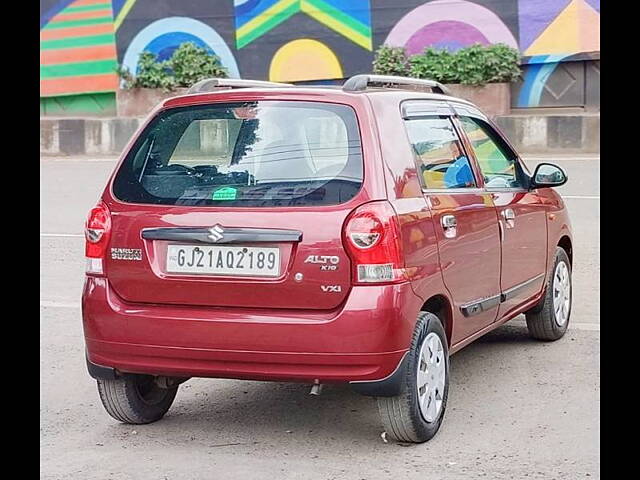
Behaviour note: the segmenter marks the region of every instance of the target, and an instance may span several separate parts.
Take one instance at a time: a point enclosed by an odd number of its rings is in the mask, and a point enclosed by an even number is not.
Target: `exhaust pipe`
[[[311,395],[319,396],[322,392],[323,385],[320,383],[319,379],[315,379],[314,383],[311,389],[310,394]]]

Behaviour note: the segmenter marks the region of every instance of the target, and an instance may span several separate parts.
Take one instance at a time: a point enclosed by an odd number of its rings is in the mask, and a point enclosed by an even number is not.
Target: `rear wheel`
[[[526,313],[527,326],[531,336],[539,340],[552,341],[560,339],[566,332],[570,318],[572,297],[571,266],[568,256],[564,249],[557,247],[552,273],[545,288],[545,294],[540,303]]]
[[[449,360],[446,336],[440,319],[432,313],[421,312],[417,321],[408,358],[407,369],[400,394],[392,397],[376,397],[381,418],[388,435],[399,441],[421,443],[431,439],[437,432],[442,422],[447,402],[449,378]]]
[[[105,409],[114,419],[127,424],[144,424],[156,421],[163,417],[172,404],[177,392],[178,384],[168,388],[151,375],[127,374],[115,379],[98,379],[97,384],[100,398]]]

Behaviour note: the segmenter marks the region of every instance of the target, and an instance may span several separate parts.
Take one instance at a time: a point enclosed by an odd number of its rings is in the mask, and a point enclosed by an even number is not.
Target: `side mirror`
[[[531,180],[531,188],[544,188],[561,186],[567,182],[568,178],[565,172],[559,166],[548,163],[541,163],[536,167]]]

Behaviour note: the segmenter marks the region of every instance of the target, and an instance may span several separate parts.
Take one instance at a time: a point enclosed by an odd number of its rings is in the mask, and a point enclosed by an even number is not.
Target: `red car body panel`
[[[221,377],[312,381],[317,378],[325,382],[341,382],[384,378],[394,370],[407,349],[413,329],[411,314],[420,308],[422,300],[414,294],[409,283],[381,286],[353,287],[345,304],[337,309],[326,311],[228,308],[127,304],[111,289],[106,278],[92,277],[87,279],[83,295],[84,327],[89,360],[96,364],[114,367],[126,372],[149,373],[160,375]],[[398,308],[400,298],[403,304]]]
[[[441,270],[443,279],[459,321],[454,320],[452,342],[454,344],[494,322],[497,316],[497,309],[491,309],[467,318],[461,318],[460,309],[471,300],[490,298],[500,294],[500,234],[495,209],[491,201],[491,194],[478,192],[453,195],[442,193],[425,194],[432,208],[433,221],[435,225],[440,225],[442,216],[455,213],[458,222],[456,238],[447,238],[442,228],[436,228]],[[472,271],[473,277],[469,278]]]
[[[570,224],[561,197],[551,189],[514,192],[487,192],[482,184],[464,195],[422,190],[399,108],[406,99],[456,99],[414,92],[349,93],[331,89],[277,88],[273,89],[243,89],[178,97],[166,101],[150,114],[147,124],[161,109],[216,102],[286,100],[338,103],[353,107],[358,120],[364,161],[364,179],[360,192],[345,204],[323,207],[240,208],[163,206],[124,203],[115,197],[111,188],[116,172],[139,133],[129,143],[101,198],[113,217],[110,247],[143,249],[143,262],[124,262],[105,258],[105,275],[87,275],[82,302],[84,329],[89,362],[127,372],[161,375],[217,377],[246,379],[336,382],[380,380],[390,375],[408,350],[417,314],[430,299],[438,298],[452,353],[539,301],[556,247],[564,237],[571,243]],[[276,245],[281,249],[282,275],[274,279],[259,279],[168,275],[163,270],[166,243],[142,239],[141,232],[144,228],[174,226],[210,226],[217,223],[227,226],[296,229],[304,233],[301,242]],[[357,206],[376,200],[389,200],[399,220],[406,281],[379,285],[353,285],[351,262],[341,240],[344,221]],[[461,309],[470,301],[494,296],[528,281],[526,285],[496,307],[466,318]],[[319,278],[317,268],[304,262],[309,255],[334,255],[340,258],[340,269]],[[446,239],[439,218],[454,211],[459,221],[458,236]],[[505,207],[516,210],[515,227],[502,230],[500,215]],[[319,286],[328,283],[341,287],[329,295]],[[293,273],[302,273],[306,282],[295,282]],[[471,153],[474,171],[479,169]]]

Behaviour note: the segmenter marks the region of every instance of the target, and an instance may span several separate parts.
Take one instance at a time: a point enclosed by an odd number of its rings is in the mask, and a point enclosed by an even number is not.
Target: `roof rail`
[[[253,80],[241,79],[213,78],[209,78],[200,81],[191,86],[186,94],[203,93],[213,91],[220,89],[247,88],[257,87],[268,88],[293,86],[292,84]]]
[[[343,85],[343,90],[350,92],[364,91],[371,86],[376,86],[384,88],[393,88],[417,90],[421,90],[427,88],[433,92],[448,95],[450,94],[448,89],[440,83],[432,80],[421,79],[398,76],[361,74],[350,77]]]

